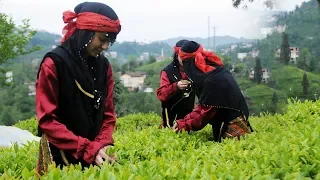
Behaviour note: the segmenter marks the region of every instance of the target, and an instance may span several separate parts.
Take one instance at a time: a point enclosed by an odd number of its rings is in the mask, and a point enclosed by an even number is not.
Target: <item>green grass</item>
[[[149,71],[154,71],[152,72],[160,74],[160,71],[173,60],[169,59],[167,60],[165,60],[157,62],[151,64],[145,65],[136,69],[138,71],[144,71],[148,72]]]
[[[291,66],[279,66],[281,67],[275,69],[271,72],[273,77],[275,78],[277,85],[281,91],[285,92],[290,97],[296,97],[302,95],[302,86],[301,84],[304,72],[304,71],[298,68]],[[309,93],[313,94],[315,91],[319,92],[320,90],[320,77],[319,75],[308,72],[307,71],[307,75],[309,83]]]

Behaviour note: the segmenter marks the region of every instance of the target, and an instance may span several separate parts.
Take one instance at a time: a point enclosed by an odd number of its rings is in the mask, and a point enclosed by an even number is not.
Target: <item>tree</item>
[[[319,62],[316,57],[310,57],[310,60],[308,66],[308,70],[311,72],[316,72],[318,65],[319,67]]]
[[[284,64],[288,64],[290,60],[290,52],[291,54],[290,46],[288,38],[288,35],[285,33],[283,33],[282,37],[282,41],[280,53],[280,61],[284,63]]]
[[[254,81],[259,84],[261,83],[263,74],[262,69],[261,63],[260,62],[260,58],[257,57],[256,60],[256,64],[254,68]]]
[[[121,71],[121,70],[118,60],[114,58],[112,58],[111,57],[110,62],[112,66],[112,70],[113,72],[117,72]]]
[[[1,119],[0,124],[2,124],[6,126],[11,126],[16,123],[15,122],[15,121],[9,111],[3,111],[3,113]]]
[[[247,3],[243,1],[246,1],[244,0],[232,0],[233,4],[234,7],[237,8],[241,5],[239,4],[243,4],[243,8],[247,9],[245,8],[247,8]],[[273,9],[275,5],[275,0],[264,0],[264,2],[263,2],[266,7],[270,9]],[[254,0],[247,0],[247,2],[251,2],[250,3],[254,2]]]
[[[247,9],[245,8],[247,8],[247,3],[245,1],[249,2],[251,3],[255,1],[253,0],[232,0],[233,5],[236,9],[237,8],[242,4],[243,4],[243,8]],[[265,6],[268,8],[273,9],[276,4],[277,0],[265,0],[263,1]],[[317,0],[317,1],[320,7],[320,0]],[[280,1],[282,0],[278,0]]]
[[[308,49],[309,48],[303,48],[297,61],[297,67],[304,70],[307,70],[308,66],[308,63],[310,59],[310,53]]]
[[[225,68],[229,70],[233,69],[232,68],[232,58],[229,56],[222,56],[222,60]]]
[[[274,91],[273,93],[272,102],[271,111],[274,115],[278,110],[278,99],[276,91]]]
[[[245,69],[245,67],[243,63],[240,63],[236,64],[234,68],[234,72],[241,75]]]
[[[303,79],[301,83],[301,84],[303,88],[303,95],[306,96],[308,95],[308,92],[309,84],[306,72],[304,72]]]
[[[29,20],[23,20],[23,25],[16,27],[16,26],[13,21],[12,18],[5,14],[1,13],[0,14],[0,65],[7,63],[8,60],[11,59],[18,57],[18,56],[25,55],[40,49],[38,46],[30,48],[26,48],[29,42],[36,32],[30,29]],[[4,69],[0,69],[0,73],[4,73],[7,71]]]
[[[149,58],[148,62],[147,63],[147,64],[151,64],[156,62],[156,58],[152,55],[150,55]]]
[[[124,92],[124,87],[121,83],[120,79],[118,75],[115,75],[114,78],[114,95],[113,93],[114,98],[113,101],[115,106],[117,106],[117,105],[120,101],[120,94]]]

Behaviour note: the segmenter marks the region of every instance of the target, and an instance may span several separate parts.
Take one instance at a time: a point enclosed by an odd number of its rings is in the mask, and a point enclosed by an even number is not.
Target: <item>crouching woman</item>
[[[199,103],[194,110],[182,119],[177,120],[173,128],[175,132],[184,130],[187,131],[197,131],[203,129],[207,124],[211,124],[214,137],[214,141],[221,142],[221,139],[237,137],[238,139],[253,131],[248,121],[249,112],[247,104],[242,94],[238,85],[232,75],[224,66],[220,58],[211,52],[204,51],[202,46],[196,42],[192,41],[188,41],[183,44],[179,52],[179,61],[183,66],[185,72],[193,82],[193,89],[196,93],[199,99]]]

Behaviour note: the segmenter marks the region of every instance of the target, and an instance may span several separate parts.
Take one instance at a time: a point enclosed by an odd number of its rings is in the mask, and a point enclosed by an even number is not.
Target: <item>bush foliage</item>
[[[66,167],[62,170],[54,168],[54,164],[50,166],[49,173],[41,178],[46,179],[311,179],[320,179],[320,115],[320,101],[310,102],[290,101],[286,111],[283,115],[277,114],[273,115],[265,114],[259,117],[251,117],[250,120],[255,132],[240,141],[229,139],[221,143],[210,142],[211,134],[211,129],[209,125],[202,130],[197,132],[176,134],[168,129],[157,129],[161,119],[155,114],[134,114],[118,119],[117,126],[114,136],[115,140],[115,150],[119,160],[119,164],[105,164],[101,168],[91,167],[81,172],[79,165]],[[13,179],[17,178],[30,179],[36,179],[35,168],[37,158],[38,142],[28,144],[21,148],[15,147],[0,150],[0,178],[5,179]],[[35,118],[16,124],[16,126],[27,129],[35,134],[36,122]]]

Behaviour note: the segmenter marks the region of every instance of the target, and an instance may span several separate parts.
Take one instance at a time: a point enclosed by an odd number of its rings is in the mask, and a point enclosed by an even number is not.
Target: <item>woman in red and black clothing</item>
[[[112,8],[102,3],[88,2],[84,2],[75,7],[74,12],[69,11],[63,12],[63,19],[65,23],[68,23],[63,30],[64,34],[61,45],[45,55],[39,69],[36,87],[36,112],[37,114],[39,135],[41,138],[39,158],[37,166],[38,173],[46,171],[49,163],[53,161],[58,165],[76,164],[81,163],[83,167],[87,167],[91,164],[101,165],[105,161],[112,161],[113,159],[105,154],[106,149],[113,144],[113,133],[116,120],[113,101],[113,92],[114,82],[112,72],[112,68],[106,57],[100,54],[103,50],[107,50],[110,44],[114,42],[121,29],[120,21]]]
[[[161,101],[162,107],[162,122],[161,126],[168,127],[172,127],[175,119],[180,119],[192,111],[194,107],[195,95],[188,83],[181,80],[188,80],[188,79],[183,70],[183,67],[179,64],[178,59],[178,53],[183,43],[188,40],[181,40],[176,43],[174,48],[173,61],[168,65],[161,71],[160,87],[156,90],[158,99]]]
[[[251,132],[252,130],[248,120],[249,113],[247,105],[238,85],[230,72],[224,68],[223,64],[220,58],[211,52],[204,51],[202,45],[199,44],[193,41],[189,41],[184,43],[179,52],[178,57],[179,61],[183,66],[185,72],[193,82],[193,90],[195,90],[200,102],[193,111],[184,118],[177,120],[177,122],[173,128],[175,132],[183,130],[188,131],[197,131],[203,129],[207,124],[211,124],[215,141],[221,141],[221,138],[239,137]]]

